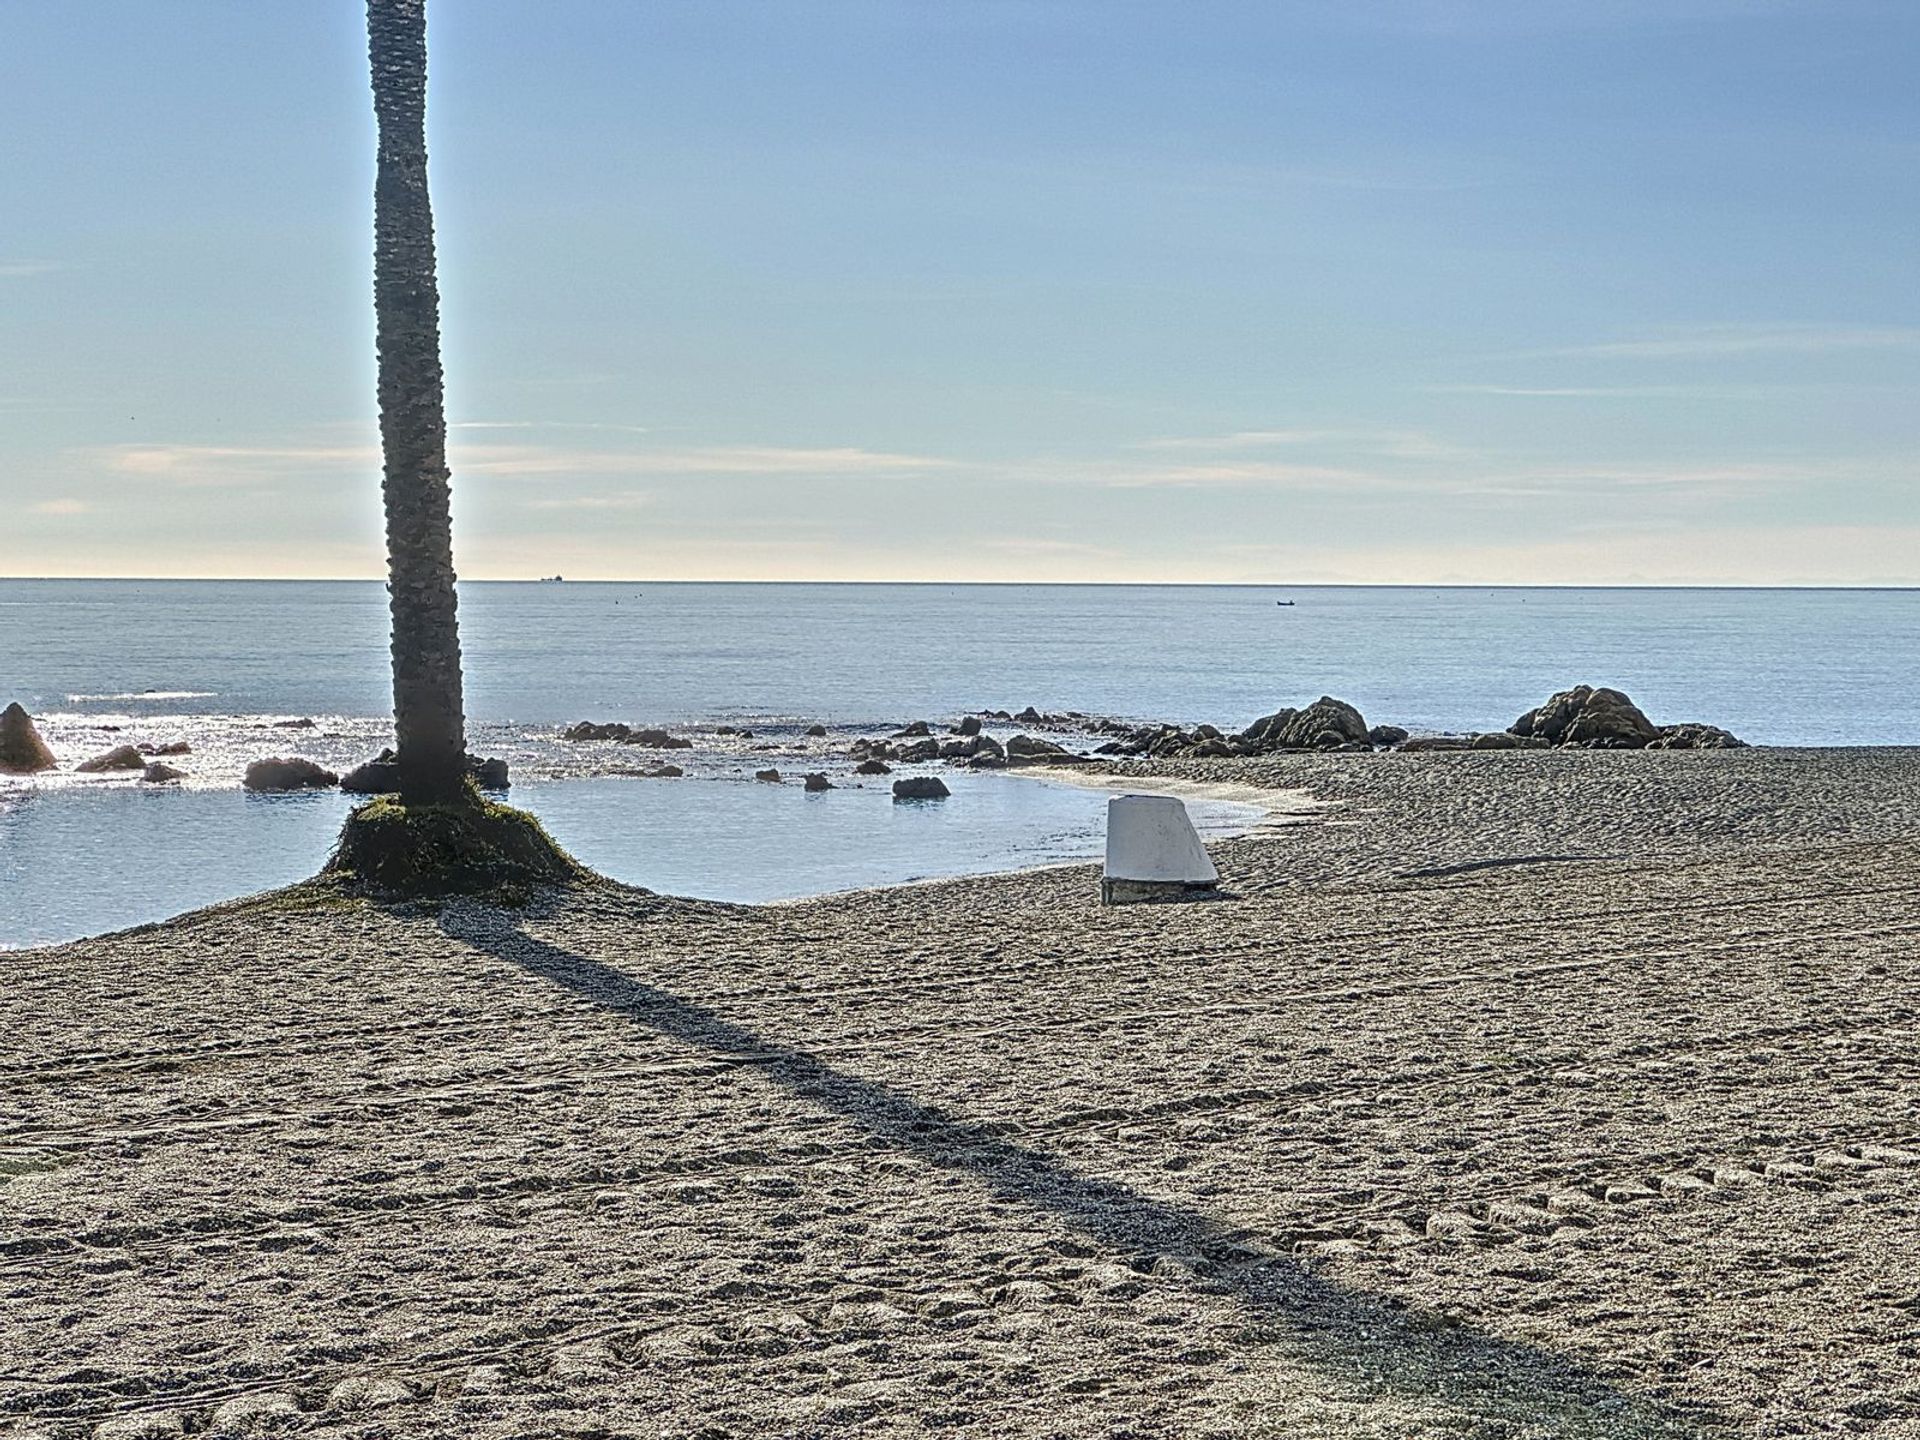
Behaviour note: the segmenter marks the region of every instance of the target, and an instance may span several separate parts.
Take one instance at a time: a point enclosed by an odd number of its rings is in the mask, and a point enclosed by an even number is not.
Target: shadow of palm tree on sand
[[[533,937],[497,912],[448,912],[442,922],[449,935],[654,1031],[715,1056],[754,1065],[793,1095],[863,1131],[870,1142],[942,1169],[968,1171],[1001,1199],[1049,1216],[1121,1264],[1157,1254],[1203,1257],[1194,1285],[1235,1299],[1264,1340],[1282,1343],[1288,1355],[1326,1376],[1335,1405],[1389,1394],[1431,1405],[1453,1434],[1590,1437],[1698,1436],[1720,1432],[1724,1423],[1705,1411],[1682,1412],[1627,1395],[1591,1368],[1566,1357],[1463,1325],[1416,1320],[1381,1296],[1335,1283],[1289,1256],[1251,1254],[1241,1236],[1200,1210],[1113,1181],[1081,1176],[1040,1152],[1011,1143],[991,1126],[969,1121],[879,1082],[843,1073],[803,1049],[780,1044],[610,964]]]

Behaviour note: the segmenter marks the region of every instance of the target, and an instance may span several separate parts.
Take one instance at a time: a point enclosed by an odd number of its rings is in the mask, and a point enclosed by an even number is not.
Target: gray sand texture
[[[607,885],[505,911],[466,903],[392,910],[300,888],[118,936],[0,959],[0,1435],[681,1436],[871,1435],[1471,1437],[1838,1434],[1920,1438],[1920,1041],[1920,750],[1356,755],[1118,767],[1123,778],[1303,791],[1319,803],[1285,827],[1212,847],[1228,899],[1103,910],[1093,867],[1067,867],[753,908],[678,901]]]

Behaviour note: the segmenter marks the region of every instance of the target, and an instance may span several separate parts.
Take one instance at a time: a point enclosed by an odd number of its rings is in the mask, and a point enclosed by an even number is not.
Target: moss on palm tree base
[[[424,898],[440,896],[496,894],[508,899],[526,896],[534,887],[574,885],[591,879],[593,874],[561,849],[531,814],[486,800],[471,789],[456,803],[403,804],[397,796],[380,796],[353,811],[323,874],[382,898]]]

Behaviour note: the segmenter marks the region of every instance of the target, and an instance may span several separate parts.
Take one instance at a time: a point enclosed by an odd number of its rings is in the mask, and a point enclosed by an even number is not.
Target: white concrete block
[[[1120,795],[1109,800],[1105,864],[1102,885],[1102,901],[1110,904],[1175,897],[1193,891],[1213,890],[1219,877],[1180,799],[1163,795]]]

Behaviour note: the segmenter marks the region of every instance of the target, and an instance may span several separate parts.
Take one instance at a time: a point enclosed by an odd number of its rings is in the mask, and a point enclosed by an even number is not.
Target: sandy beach
[[[954,881],[763,908],[676,901],[608,885],[506,911],[459,903],[396,912],[302,888],[106,939],[0,957],[0,1435],[678,1436],[1347,1436],[1920,1435],[1920,1044],[1920,749],[1375,754],[1119,765],[1120,777],[1296,791],[1318,802],[1285,827],[1214,846],[1226,899],[1102,910],[1092,866]]]

